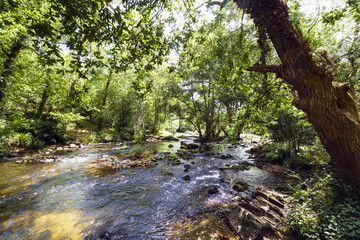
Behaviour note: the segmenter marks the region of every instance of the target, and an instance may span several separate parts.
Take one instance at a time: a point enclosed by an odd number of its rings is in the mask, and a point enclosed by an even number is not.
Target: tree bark
[[[50,75],[48,72],[48,75],[46,79],[44,91],[43,92],[41,101],[36,115],[36,118],[40,119],[42,116],[45,109],[46,104],[50,96],[50,86],[51,88],[50,81]]]
[[[7,81],[9,76],[12,74],[14,62],[24,45],[25,36],[24,35],[20,35],[14,42],[11,46],[9,52],[7,52],[3,47],[3,50],[6,56],[6,59],[2,66],[3,70],[0,75],[0,103],[2,100],[5,96],[5,89],[7,85]]]
[[[348,183],[353,184],[360,185],[360,134],[359,115],[354,100],[348,93],[349,88],[347,85],[337,83],[332,74],[328,72],[314,61],[310,47],[306,41],[304,41],[298,32],[293,26],[288,14],[287,7],[282,0],[236,0],[237,5],[250,15],[259,31],[265,31],[272,43],[282,63],[278,68],[276,72],[283,80],[293,86],[293,89],[297,91],[298,97],[292,102],[296,107],[307,113],[308,119],[313,125],[331,158],[331,164],[336,168],[336,175]],[[271,72],[276,71],[271,66]]]
[[[108,93],[108,91],[112,78],[113,69],[111,67],[109,70],[109,73],[108,77],[104,91],[104,94],[102,104],[102,109],[104,109],[106,104]]]

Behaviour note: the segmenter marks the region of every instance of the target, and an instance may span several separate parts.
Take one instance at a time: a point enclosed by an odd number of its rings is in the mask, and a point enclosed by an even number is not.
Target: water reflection
[[[233,170],[219,171],[216,167],[235,164],[249,159],[245,153],[246,147],[225,148],[219,153],[214,152],[211,146],[200,153],[194,153],[194,159],[180,160],[192,167],[185,173],[183,165],[172,166],[165,161],[160,161],[158,166],[145,169],[127,169],[118,171],[101,168],[91,162],[104,154],[115,155],[129,152],[129,149],[113,144],[99,144],[90,146],[59,156],[59,162],[48,164],[16,164],[12,161],[2,162],[0,168],[0,239],[143,239],[219,239],[223,236],[232,239],[237,239],[219,218],[210,212],[231,201],[234,195],[230,187],[231,180],[241,179],[249,182],[250,187],[266,184],[276,184],[280,180],[261,170],[254,168],[248,171],[237,171]],[[174,146],[169,149],[169,142],[148,144],[160,154],[167,152],[176,152],[180,147],[180,142],[170,142]],[[218,185],[219,193],[212,195],[207,194],[209,186]],[[164,171],[171,172],[172,176],[162,176]],[[183,180],[184,175],[190,175],[190,181]],[[220,156],[227,154],[232,156],[224,159]]]

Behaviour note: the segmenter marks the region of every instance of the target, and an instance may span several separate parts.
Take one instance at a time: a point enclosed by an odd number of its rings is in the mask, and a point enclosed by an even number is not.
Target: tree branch
[[[267,72],[274,73],[280,73],[280,66],[272,65],[264,65],[256,64],[246,69],[248,71],[258,72],[263,73],[269,73]]]
[[[322,51],[324,52],[317,53],[315,53],[325,59],[327,63],[331,66],[333,70],[331,72],[332,75],[336,75],[338,68],[338,67],[334,62],[328,55],[327,51]]]

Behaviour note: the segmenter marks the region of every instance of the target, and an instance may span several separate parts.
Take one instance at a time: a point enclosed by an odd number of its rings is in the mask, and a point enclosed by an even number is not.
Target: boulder
[[[51,158],[47,158],[49,159],[45,159],[41,162],[48,163],[55,162],[55,159]]]
[[[19,156],[19,154],[14,152],[15,153],[10,152],[12,153],[8,153],[6,157],[9,158],[14,158]]]
[[[165,141],[178,141],[180,140],[172,136],[167,136],[162,139]]]
[[[222,218],[227,225],[231,229],[242,239],[270,239],[274,240],[287,239],[296,239],[291,236],[287,236],[281,231],[278,230],[282,228],[281,224],[281,220],[284,215],[284,209],[286,209],[286,203],[290,201],[290,197],[267,189],[258,189],[252,193],[252,201],[244,194],[240,195],[239,202],[232,204],[217,212],[217,215]],[[235,184],[244,185],[244,182],[239,181]]]
[[[252,193],[252,198],[260,197],[264,199],[264,200],[269,202],[280,208],[284,208],[284,204],[281,201],[274,197],[275,195],[279,195],[278,194],[272,193],[264,193],[266,192],[259,190],[257,190]],[[280,198],[279,196],[278,198]]]
[[[187,170],[191,169],[191,165],[187,164],[185,165],[184,166],[184,171],[189,171]]]
[[[248,189],[248,184],[244,181],[237,181],[233,186],[233,188],[235,191],[242,192]]]
[[[163,176],[172,176],[173,174],[173,173],[166,171],[162,171],[161,174]]]
[[[219,170],[249,170],[252,165],[248,162],[244,161],[237,165],[225,166],[218,167]]]
[[[234,190],[238,192],[242,192],[246,190],[245,189],[242,185],[238,184],[234,184],[233,187]]]
[[[228,159],[233,157],[229,154],[225,155],[221,155],[220,158],[223,159]]]
[[[187,181],[191,180],[190,176],[188,175],[186,175],[182,178]]]
[[[193,158],[193,154],[187,151],[183,150],[178,150],[176,154],[178,155],[178,157],[183,159],[188,160]]]
[[[263,239],[263,236],[268,233],[274,231],[270,222],[263,218],[257,216],[244,208],[237,205],[232,205],[219,212],[219,216],[224,219],[227,225],[232,229],[239,235],[241,239]]]
[[[215,194],[219,192],[218,189],[218,187],[214,185],[215,186],[213,186],[208,190],[208,194]]]
[[[196,149],[200,147],[196,144],[189,143],[189,144],[183,141],[181,141],[181,148],[184,149]]]
[[[114,141],[112,137],[108,136],[105,136],[104,138],[104,142],[113,142]]]

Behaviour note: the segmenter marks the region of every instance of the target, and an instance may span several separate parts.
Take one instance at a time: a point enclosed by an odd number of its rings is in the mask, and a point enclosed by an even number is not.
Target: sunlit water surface
[[[190,160],[181,160],[186,164],[190,164],[192,168],[185,173],[183,165],[172,166],[166,161],[160,161],[156,167],[142,169],[108,170],[99,167],[91,161],[105,155],[125,153],[130,149],[122,149],[120,144],[94,144],[73,152],[60,155],[57,163],[29,164],[16,164],[14,159],[0,161],[0,239],[191,239],[217,239],[222,236],[232,239],[237,238],[212,211],[227,203],[237,194],[231,190],[231,182],[241,179],[247,181],[252,189],[260,185],[272,186],[281,181],[265,171],[255,168],[245,171],[232,170],[220,171],[216,167],[237,164],[243,161],[250,161],[245,151],[249,148],[238,145],[217,152],[214,148],[209,152],[195,153],[195,158]],[[180,142],[163,142],[150,144],[160,155],[166,152],[176,152],[180,147]],[[207,194],[209,188],[214,185],[219,186],[219,193],[212,195]],[[232,154],[231,158],[221,159],[220,154]],[[163,171],[171,172],[173,176],[162,176]],[[182,180],[185,175],[190,175],[191,181]],[[173,148],[167,147],[171,143]]]

